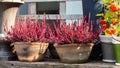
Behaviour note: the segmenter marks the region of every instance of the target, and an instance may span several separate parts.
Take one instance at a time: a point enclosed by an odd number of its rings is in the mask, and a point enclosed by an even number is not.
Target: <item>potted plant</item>
[[[103,61],[108,62],[115,62],[114,51],[113,45],[112,42],[112,35],[113,35],[120,32],[120,25],[119,27],[120,23],[120,17],[119,19],[120,15],[119,11],[120,13],[119,1],[117,0],[103,0],[102,3],[104,6],[104,13],[98,14],[96,15],[98,16],[102,16],[103,18],[102,17],[100,21],[101,25],[101,28],[103,28],[103,31],[101,35],[100,36],[100,40],[102,43],[103,57]]]
[[[93,25],[92,21],[90,21],[88,17],[88,20],[87,17],[83,18],[77,19],[79,20],[71,24],[69,24],[66,22],[62,20],[61,19],[59,23],[58,20],[54,25],[53,23],[53,28],[51,29],[49,28],[50,33],[51,33],[50,35],[51,39],[56,43],[54,44],[56,51],[57,49],[57,52],[62,62],[67,63],[82,63],[87,61],[91,52],[93,46],[95,41],[97,38],[100,32],[100,29],[98,29],[98,30],[94,32],[92,28],[93,28],[92,24]]]
[[[47,30],[47,26],[46,21],[44,21],[40,23],[37,21],[29,21],[29,20],[26,22],[21,22],[21,21],[18,23],[14,25],[14,28],[13,26],[9,32],[5,26],[5,31],[7,34],[8,35],[7,40],[13,42],[11,45],[14,45],[13,53],[15,51],[17,55],[19,60],[22,61],[27,61],[31,62],[34,61],[43,60],[44,58],[44,54],[48,46],[48,41],[49,41],[48,37],[49,38],[47,34],[49,33],[45,30]]]

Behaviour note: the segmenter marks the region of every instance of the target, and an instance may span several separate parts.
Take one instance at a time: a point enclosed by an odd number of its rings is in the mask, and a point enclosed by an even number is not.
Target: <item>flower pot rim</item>
[[[41,42],[13,42],[13,44],[38,44],[38,45],[42,43],[46,44],[50,44],[49,43]]]
[[[57,45],[57,44],[54,44],[55,47],[93,46],[94,45],[94,43],[72,43],[72,44],[62,44],[62,45]],[[87,44],[87,45],[85,45],[85,44]],[[84,44],[84,45],[83,45]]]
[[[120,37],[114,36],[113,34],[112,39],[112,43],[115,44],[120,44]]]
[[[104,43],[112,43],[112,36],[99,35],[100,41]]]
[[[111,36],[99,35],[99,37],[109,37],[107,38],[111,37],[113,36]]]

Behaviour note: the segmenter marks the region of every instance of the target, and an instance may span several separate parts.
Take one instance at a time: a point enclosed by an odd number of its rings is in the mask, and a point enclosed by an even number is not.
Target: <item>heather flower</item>
[[[50,33],[51,33],[51,37],[54,42],[58,44],[65,44],[80,43],[95,42],[95,41],[98,37],[98,36],[101,31],[101,29],[97,28],[96,27],[96,31],[93,31],[93,23],[94,22],[90,21],[89,17],[88,20],[85,16],[84,18],[80,18],[75,22],[74,22],[71,24],[66,24],[68,23],[62,20],[59,22],[53,24],[53,29],[49,29]]]
[[[10,31],[6,29],[5,30],[5,31],[7,34],[8,35],[7,40],[14,42],[48,42],[49,40],[49,38],[47,30],[47,25],[46,21],[40,22],[39,23],[36,19],[36,21],[31,21],[30,19],[25,22],[21,21],[18,22],[13,26],[11,31]]]

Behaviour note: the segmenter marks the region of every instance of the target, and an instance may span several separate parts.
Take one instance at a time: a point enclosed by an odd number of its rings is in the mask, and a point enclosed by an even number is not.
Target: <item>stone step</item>
[[[68,64],[62,63],[58,61],[49,61],[35,62],[27,62],[13,61],[0,61],[0,68],[120,68],[120,66],[115,65],[115,63],[105,63],[101,61],[94,61],[80,64]]]

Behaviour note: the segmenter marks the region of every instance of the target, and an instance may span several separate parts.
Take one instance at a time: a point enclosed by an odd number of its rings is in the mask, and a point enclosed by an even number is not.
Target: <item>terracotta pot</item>
[[[14,44],[13,42],[14,48],[14,49],[16,52],[19,60],[22,61],[26,61],[31,62],[35,61],[44,60],[44,54],[46,50],[48,47],[48,43],[43,43],[35,42],[29,43],[31,42],[15,42]]]
[[[82,63],[87,61],[91,52],[93,45],[93,43],[87,43],[83,44],[72,44],[58,45],[54,45],[60,58],[62,62],[67,63]]]

